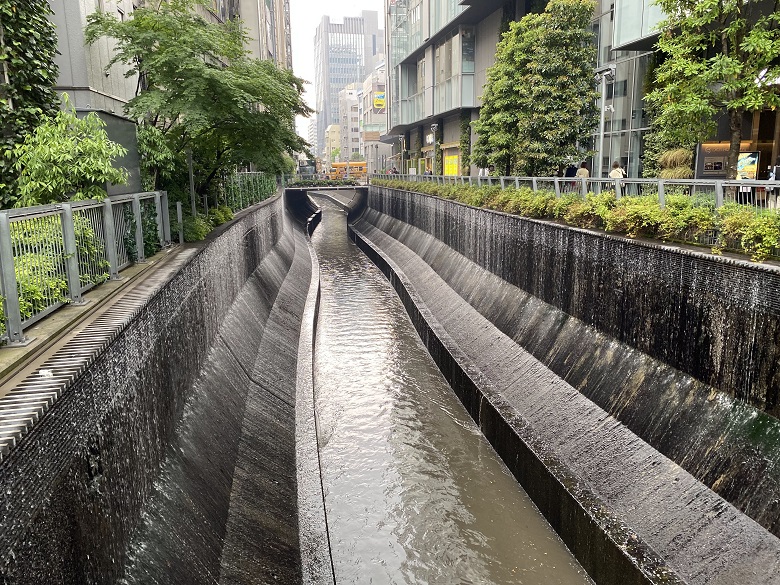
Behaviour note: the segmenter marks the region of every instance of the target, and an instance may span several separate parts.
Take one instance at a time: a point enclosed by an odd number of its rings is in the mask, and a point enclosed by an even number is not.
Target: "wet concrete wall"
[[[280,196],[240,217],[142,302],[93,362],[74,382],[0,467],[4,517],[0,534],[0,569],[4,583],[114,583],[124,577],[128,583],[164,583],[169,584],[291,582],[301,581],[295,462],[295,386],[300,320],[309,286],[311,260],[299,221],[310,209],[304,201],[293,201],[288,212]]]
[[[397,262],[410,282],[413,290],[430,289],[430,295],[409,309],[425,316],[421,334],[445,372],[451,369],[452,354],[460,356],[458,369],[467,374],[451,374],[454,388],[474,386],[480,391],[464,391],[462,399],[516,475],[590,572],[594,563],[587,558],[595,549],[586,529],[600,523],[591,507],[589,521],[576,521],[577,506],[590,510],[577,481],[594,488],[593,501],[637,533],[628,539],[644,543],[687,582],[759,582],[748,575],[754,570],[773,583],[779,567],[771,555],[751,568],[741,560],[752,538],[777,549],[778,541],[707,488],[712,487],[770,530],[777,533],[778,420],[710,386],[544,302],[496,274],[555,293],[561,306],[570,306],[583,288],[592,292],[594,305],[604,306],[596,291],[607,289],[606,297],[616,294],[606,283],[616,272],[632,291],[645,289],[642,298],[655,298],[653,306],[622,307],[623,330],[633,330],[628,317],[655,322],[656,315],[642,313],[667,304],[664,287],[653,287],[656,279],[642,280],[648,262],[643,259],[656,248],[579,231],[568,237],[565,229],[517,218],[470,208],[447,201],[372,187],[366,214],[355,226],[371,255],[385,256],[388,267]],[[777,276],[759,269],[769,282],[751,273],[752,267],[724,261],[727,275],[744,268],[756,288],[766,290]],[[525,256],[513,249],[526,229],[540,236],[536,254],[530,241],[524,243]],[[692,271],[709,273],[709,280],[717,280],[717,264],[705,260]],[[442,350],[435,337],[452,341],[454,329],[467,327],[463,338]],[[553,269],[552,264],[580,266],[579,254],[592,261],[587,269]],[[562,435],[574,442],[560,443],[556,458],[545,464],[544,459]],[[685,303],[716,305],[710,295],[685,299]],[[708,518],[725,515],[732,522],[715,528]],[[577,244],[586,234],[593,241],[604,238],[608,243],[591,242],[586,251]],[[434,337],[425,332],[445,321],[452,324]],[[650,477],[624,467],[627,463],[653,471]],[[454,250],[444,240],[468,252],[479,264]],[[558,404],[558,413],[540,414],[549,404]],[[729,558],[743,567],[722,571]],[[578,414],[564,412],[585,399]],[[617,445],[626,445],[626,451],[607,456]],[[566,505],[567,495],[575,494],[576,507]],[[605,528],[608,541],[620,542],[618,537]],[[486,403],[491,384],[500,388]],[[686,262],[696,264],[696,256],[683,253]],[[518,378],[518,373],[530,367],[535,373]],[[626,249],[637,244],[639,260]],[[468,315],[473,310],[489,327]],[[724,341],[732,336],[714,328]],[[657,248],[663,258],[674,252]],[[510,403],[508,413],[495,405]],[[763,303],[753,302],[749,306],[758,311]],[[650,263],[661,268],[664,264],[658,258]],[[715,309],[698,309],[704,315]],[[539,432],[550,441],[539,441]],[[563,492],[552,488],[563,483]]]
[[[497,213],[488,213],[449,201],[373,187],[368,206],[426,232],[491,273],[612,338],[684,372],[701,381],[776,416],[780,413],[780,272],[777,268],[700,254]]]

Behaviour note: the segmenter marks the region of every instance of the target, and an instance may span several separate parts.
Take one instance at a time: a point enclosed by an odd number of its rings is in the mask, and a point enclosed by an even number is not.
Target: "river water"
[[[517,483],[461,405],[421,343],[398,297],[379,270],[347,238],[345,212],[321,196],[315,199],[323,209],[323,218],[312,239],[320,261],[322,291],[315,352],[315,390],[319,443],[327,517],[337,584],[522,584],[526,585],[587,584],[590,580]]]

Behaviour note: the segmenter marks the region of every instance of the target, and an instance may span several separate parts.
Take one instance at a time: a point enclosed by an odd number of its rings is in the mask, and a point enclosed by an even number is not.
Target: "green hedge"
[[[617,201],[613,192],[589,193],[584,198],[578,194],[568,194],[558,198],[550,191],[534,191],[529,187],[503,189],[498,186],[474,186],[459,184],[440,184],[429,182],[413,182],[391,179],[372,179],[373,185],[423,193],[457,201],[470,205],[514,214],[525,217],[556,221],[572,226],[603,230],[632,237],[642,237],[700,245],[700,238],[706,234],[717,234],[717,240],[711,251],[718,254],[727,249],[747,253],[756,263],[765,260],[776,251],[780,238],[780,214],[772,210],[757,210],[751,206],[729,203],[716,210],[711,199],[692,197],[683,194],[667,193],[665,207],[661,208],[657,195],[625,196]]]

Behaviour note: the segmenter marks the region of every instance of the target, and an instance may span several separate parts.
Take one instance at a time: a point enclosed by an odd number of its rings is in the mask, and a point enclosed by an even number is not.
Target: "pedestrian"
[[[582,162],[579,168],[576,172],[575,176],[578,178],[589,178],[589,171],[585,162]]]
[[[566,168],[564,173],[564,177],[575,177],[577,172],[577,167],[572,163],[570,163]]]
[[[622,178],[626,178],[627,175],[625,171],[621,166],[619,161],[614,161],[612,165],[612,169],[609,174],[609,178],[617,179]]]

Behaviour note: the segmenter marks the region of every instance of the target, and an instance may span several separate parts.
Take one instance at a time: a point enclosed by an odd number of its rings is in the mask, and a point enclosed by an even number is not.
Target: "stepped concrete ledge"
[[[680,465],[669,459],[531,354],[485,316],[488,306],[521,311],[504,287],[495,288],[483,269],[398,216],[439,227],[442,220],[435,212],[426,216],[421,208],[445,210],[451,201],[419,202],[415,194],[391,194],[372,188],[366,212],[350,226],[357,244],[378,264],[398,291],[424,342],[475,421],[596,583],[780,584],[780,539],[708,487]],[[459,227],[474,230],[470,243],[490,251],[493,221],[479,217],[473,224]],[[402,208],[388,201],[395,196],[406,200]],[[392,216],[377,210],[374,206],[387,210],[393,208]],[[577,343],[588,343],[586,338],[578,337]],[[475,209],[471,214],[489,213]]]

